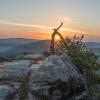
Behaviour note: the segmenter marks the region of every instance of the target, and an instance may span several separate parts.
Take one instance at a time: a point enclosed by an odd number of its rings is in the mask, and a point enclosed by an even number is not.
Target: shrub
[[[88,81],[92,84],[91,85],[95,84],[99,82],[100,82],[100,77],[97,76],[96,73],[97,70],[100,69],[100,65],[97,61],[98,57],[99,56],[95,55],[95,53],[88,49],[86,47],[82,41],[84,37],[83,34],[81,37],[77,37],[76,35],[72,38],[66,37],[65,39],[66,45],[67,43],[67,46],[64,44],[62,40],[61,40],[57,42],[56,41],[55,51],[56,49],[56,54],[60,55],[61,54],[65,52],[67,54],[71,57],[72,61],[79,69],[83,74],[84,70],[86,72]]]

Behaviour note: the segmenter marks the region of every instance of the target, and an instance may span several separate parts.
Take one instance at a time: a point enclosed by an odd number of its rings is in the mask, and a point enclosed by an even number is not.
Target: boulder
[[[32,73],[30,79],[31,77],[30,84],[30,90],[32,94],[35,99],[36,100],[91,100],[88,97],[88,90],[86,90],[86,83],[83,81],[85,81],[77,68],[74,66],[69,57],[63,55],[61,56],[53,55],[48,57],[40,64],[34,65],[33,63],[31,70],[32,68]]]

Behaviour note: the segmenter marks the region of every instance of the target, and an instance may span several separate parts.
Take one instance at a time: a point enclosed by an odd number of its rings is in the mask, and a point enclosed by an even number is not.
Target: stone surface
[[[1,82],[3,80],[12,80],[15,79],[13,80],[17,79],[21,79],[25,78],[25,77],[29,71],[30,69],[31,61],[25,60],[16,60],[18,61],[8,62],[7,62],[1,65],[3,67],[0,67],[0,78]]]
[[[16,93],[15,89],[14,88],[14,87],[7,85],[0,85],[0,100],[13,100]]]

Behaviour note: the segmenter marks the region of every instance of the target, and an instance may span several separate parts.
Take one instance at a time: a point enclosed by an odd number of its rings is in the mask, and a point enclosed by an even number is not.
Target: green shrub
[[[60,54],[64,53],[64,52],[70,56],[74,64],[79,68],[82,73],[85,71],[87,75],[87,77],[89,81],[92,85],[97,83],[100,82],[100,77],[96,75],[96,72],[99,68],[100,70],[100,65],[97,61],[98,57],[99,56],[95,55],[95,53],[85,47],[84,43],[82,41],[84,37],[83,35],[80,37],[75,36],[72,38],[67,37],[66,36],[65,41],[67,45],[67,46],[64,44],[62,40],[58,41],[56,44],[55,48],[56,50],[56,54],[60,55]]]

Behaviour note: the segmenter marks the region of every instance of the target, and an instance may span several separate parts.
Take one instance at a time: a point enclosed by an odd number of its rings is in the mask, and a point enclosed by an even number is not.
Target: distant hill
[[[88,46],[90,48],[100,48],[100,43],[92,42],[85,42],[86,46]]]
[[[40,53],[44,51],[45,50],[49,50],[50,42],[50,40],[37,40],[31,39],[17,38],[11,38],[7,39],[0,39],[0,55],[15,55],[23,53]],[[100,55],[100,43],[90,42],[86,42],[84,43],[87,47],[88,48],[92,50],[96,53]]]
[[[37,40],[23,39],[14,39],[16,40],[12,39],[10,40],[2,40],[4,41],[4,44],[6,44],[4,48],[4,45],[2,48],[2,44],[0,50],[1,50],[0,53],[0,55],[15,55],[25,53],[40,53],[44,51],[45,50],[49,50],[50,40]],[[6,43],[5,42],[6,41],[6,42],[9,41],[8,44]],[[15,41],[12,43],[10,42]]]
[[[9,38],[7,39],[0,39],[0,55],[5,53],[6,54],[9,50],[18,46],[25,45],[33,42],[37,42],[38,40],[31,39],[17,38]]]
[[[17,46],[27,44],[32,42],[36,42],[38,40],[33,39],[29,39],[21,38],[9,38],[7,39],[0,39],[0,46]]]
[[[85,42],[85,44],[87,47],[88,48],[94,51],[95,52],[100,52],[100,43],[92,42]]]
[[[88,48],[93,51],[97,56],[98,54],[99,59],[98,57],[98,60],[100,63],[100,43],[92,42],[85,42],[85,44],[87,47]]]

